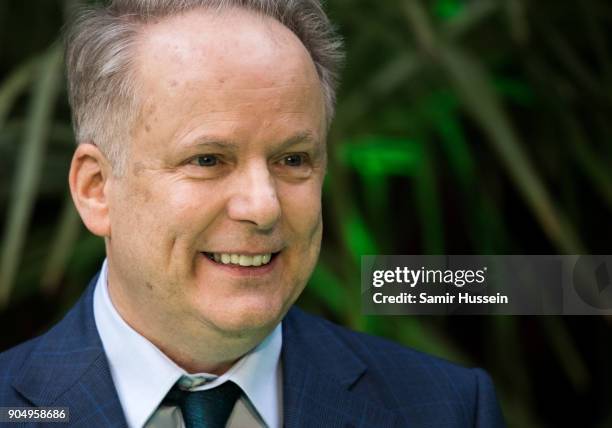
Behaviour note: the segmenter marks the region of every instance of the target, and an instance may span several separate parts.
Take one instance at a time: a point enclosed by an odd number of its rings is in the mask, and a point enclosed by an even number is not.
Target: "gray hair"
[[[120,142],[127,139],[139,113],[138,83],[132,65],[134,59],[133,48],[142,25],[155,19],[173,16],[197,8],[207,8],[217,10],[234,7],[240,7],[274,18],[291,30],[300,40],[310,54],[319,76],[325,101],[327,125],[329,126],[334,115],[337,80],[343,57],[342,43],[324,12],[318,0],[111,0],[107,7],[100,6],[81,9],[65,34],[69,102],[72,109],[73,124],[77,142],[92,142],[99,146],[112,165],[116,174],[125,168],[126,145]]]

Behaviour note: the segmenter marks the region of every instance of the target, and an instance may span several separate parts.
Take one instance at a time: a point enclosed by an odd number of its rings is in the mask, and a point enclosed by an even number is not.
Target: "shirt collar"
[[[244,392],[267,426],[274,427],[279,426],[281,382],[280,355],[282,344],[282,331],[280,323],[260,344],[235,363],[227,372],[220,376],[205,373],[189,374],[170,359],[148,340],[133,329],[122,319],[112,303],[107,288],[107,263],[105,259],[94,292],[94,317],[99,334],[108,359],[112,377],[129,427],[142,427],[157,408],[171,387],[180,379],[189,383],[189,379],[205,378],[209,380],[204,385],[190,388],[195,391],[212,388],[228,380],[235,382]]]

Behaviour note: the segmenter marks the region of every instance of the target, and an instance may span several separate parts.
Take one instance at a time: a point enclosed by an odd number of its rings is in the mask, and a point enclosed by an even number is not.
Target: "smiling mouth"
[[[212,261],[218,264],[231,266],[244,267],[259,267],[268,265],[280,252],[272,253],[266,253],[249,255],[230,253],[212,253],[204,252],[203,254]]]

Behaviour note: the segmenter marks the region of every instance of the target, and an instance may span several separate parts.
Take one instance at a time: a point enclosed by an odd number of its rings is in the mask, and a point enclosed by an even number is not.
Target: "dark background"
[[[610,254],[612,201],[612,4],[604,0],[561,1],[493,0],[328,0],[327,10],[345,39],[348,55],[340,91],[337,117],[329,139],[330,167],[324,194],[325,237],[320,263],[299,305],[355,329],[377,334],[465,365],[484,367],[494,379],[508,423],[512,427],[552,426],[612,427],[612,321],[603,317],[511,317],[507,316],[401,317],[365,317],[360,314],[359,256],[365,254]],[[41,333],[62,316],[82,292],[104,257],[103,242],[85,231],[69,200],[66,177],[74,144],[57,41],[67,11],[75,1],[45,0],[0,0],[0,351]]]

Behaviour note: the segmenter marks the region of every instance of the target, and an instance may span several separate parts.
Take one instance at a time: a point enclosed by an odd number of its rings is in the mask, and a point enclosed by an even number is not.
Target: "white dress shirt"
[[[244,392],[233,409],[227,424],[228,427],[260,426],[272,428],[282,427],[282,372],[280,358],[282,343],[281,323],[260,344],[234,364],[227,372],[220,376],[206,373],[189,374],[171,360],[154,345],[128,325],[117,312],[109,296],[107,285],[107,263],[105,259],[94,292],[94,318],[109,364],[112,376],[129,428],[185,427],[180,411],[177,407],[160,405],[163,399],[175,383],[180,380],[181,386],[193,391],[198,391],[213,388],[229,380],[237,384]]]

